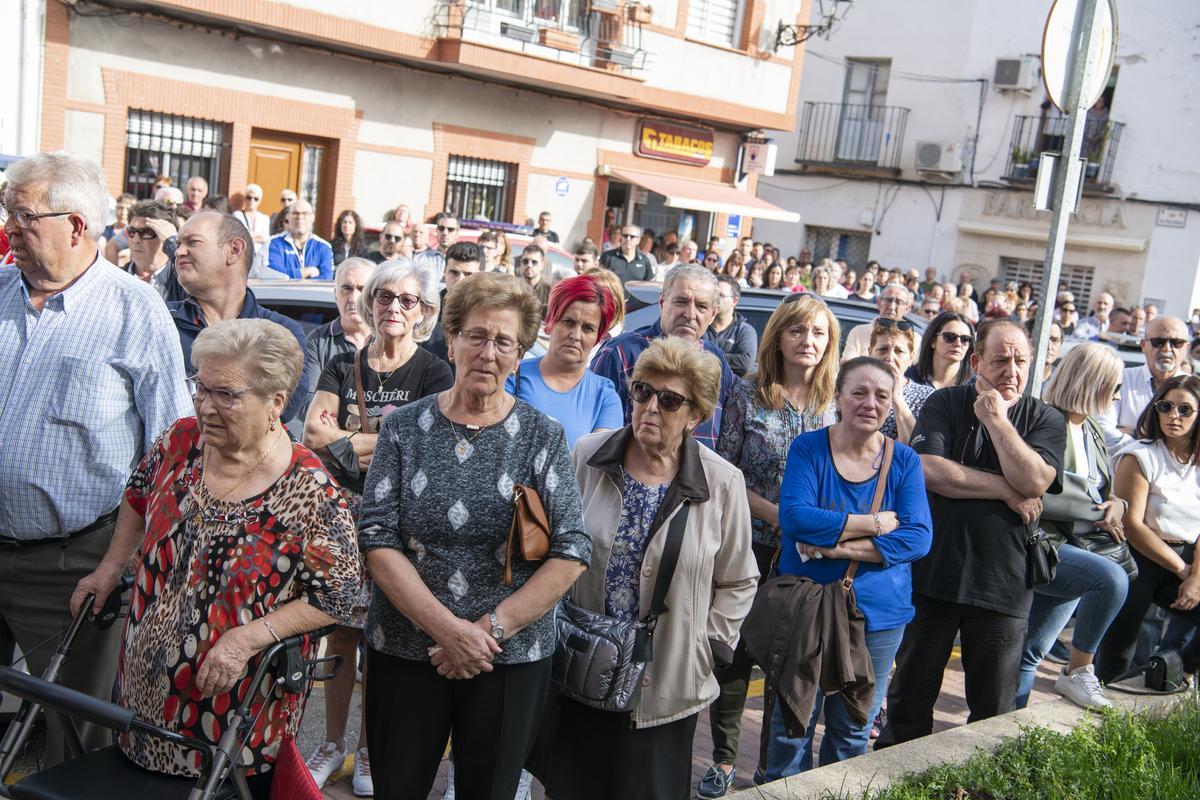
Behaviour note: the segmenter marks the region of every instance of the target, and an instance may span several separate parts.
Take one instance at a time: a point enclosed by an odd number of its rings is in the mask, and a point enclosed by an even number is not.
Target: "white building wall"
[[[44,21],[44,0],[6,0],[0,3],[0,75],[4,76],[3,102],[0,102],[0,155],[17,156],[33,154],[38,149],[40,130],[42,79],[42,48]]]

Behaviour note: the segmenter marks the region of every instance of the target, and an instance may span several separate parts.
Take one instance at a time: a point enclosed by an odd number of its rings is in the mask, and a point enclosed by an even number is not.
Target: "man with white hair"
[[[183,201],[183,207],[190,211],[198,211],[204,207],[204,198],[208,197],[208,182],[198,175],[188,179],[187,186],[187,196]]]
[[[875,299],[879,313],[878,317],[870,322],[859,325],[850,330],[844,346],[841,359],[843,364],[853,358],[869,355],[871,334],[877,321],[883,319],[899,323],[912,308],[913,302],[912,296],[908,289],[899,284],[892,283],[887,285]]]
[[[0,219],[12,245],[16,269],[0,269],[0,654],[10,654],[15,643],[26,655],[30,673],[44,672],[54,649],[38,647],[59,635],[70,623],[69,599],[78,581],[95,570],[107,550],[130,472],[166,427],[194,411],[186,388],[183,356],[167,308],[153,287],[104,260],[96,245],[108,215],[106,182],[98,167],[65,152],[37,154],[10,165],[0,203]],[[108,701],[116,674],[121,624],[103,630],[85,624],[62,671],[60,683]],[[57,763],[65,758],[63,733],[56,715],[48,715],[47,762]],[[108,731],[84,725],[84,744],[91,749],[110,743]]]
[[[1093,315],[1081,320],[1075,329],[1074,336],[1078,338],[1091,339],[1100,338],[1102,334],[1109,332],[1111,323],[1111,316],[1115,303],[1114,296],[1107,292],[1101,292],[1096,301]]]
[[[284,274],[294,279],[318,278],[324,280],[331,280],[333,276],[333,254],[331,244],[313,232],[314,211],[312,205],[306,200],[297,198],[288,211],[287,229],[271,238],[269,246],[266,266],[273,270]]]
[[[721,348],[705,336],[718,311],[718,280],[712,272],[698,265],[682,264],[672,269],[666,276],[659,302],[661,319],[648,326],[624,333],[604,343],[592,362],[592,371],[611,380],[616,387],[623,406],[626,424],[630,423],[632,410],[628,392],[628,382],[638,356],[656,339],[666,336],[679,336],[690,340],[714,355],[720,361],[722,373],[718,403],[712,416],[698,425],[692,433],[697,441],[715,450],[724,404],[736,379]]]

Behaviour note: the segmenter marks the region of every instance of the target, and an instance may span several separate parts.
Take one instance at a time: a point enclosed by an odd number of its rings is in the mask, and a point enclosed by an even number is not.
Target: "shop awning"
[[[624,169],[613,169],[610,173],[611,178],[630,183],[665,197],[665,205],[671,208],[748,216],[758,219],[766,219],[794,223],[799,222],[801,215],[784,209],[725,184],[665,176]]]

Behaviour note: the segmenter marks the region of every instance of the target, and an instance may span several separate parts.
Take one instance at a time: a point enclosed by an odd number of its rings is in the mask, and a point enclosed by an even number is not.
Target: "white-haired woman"
[[[360,351],[346,351],[333,356],[323,370],[305,420],[304,441],[308,446],[323,453],[328,463],[336,459],[343,468],[338,478],[351,494],[351,505],[357,512],[366,471],[375,453],[380,422],[389,412],[421,398],[448,389],[454,381],[450,366],[417,344],[429,338],[438,317],[440,298],[433,270],[402,259],[383,263],[371,273],[358,300],[358,312],[372,334],[367,346]],[[340,768],[348,751],[345,738],[349,704],[353,694],[355,670],[348,666],[325,686],[326,720],[325,742],[308,758],[309,768],[319,785]],[[365,591],[352,624],[338,627],[326,646],[332,654],[342,655],[344,663],[351,666],[356,661],[370,593]],[[354,791],[364,796],[372,793],[364,714],[357,745]]]
[[[1085,550],[1083,536],[1100,530],[1118,544],[1125,540],[1122,517],[1129,504],[1115,495],[1104,436],[1094,417],[1109,409],[1122,381],[1123,364],[1112,348],[1098,343],[1080,345],[1070,351],[1046,387],[1043,399],[1063,413],[1067,420],[1067,444],[1063,460],[1063,492],[1043,497],[1044,509],[1039,524],[1058,545],[1059,566],[1051,583],[1035,587],[1029,615],[1016,702],[1018,709],[1026,706],[1039,664],[1075,611],[1069,662],[1059,673],[1054,689],[1083,708],[1111,707],[1093,670],[1093,659],[1103,636],[1123,606],[1129,587],[1128,575],[1113,559]]]
[[[216,744],[231,723],[256,655],[275,641],[348,619],[360,589],[360,563],[353,520],[344,498],[312,451],[290,440],[280,418],[300,378],[303,355],[294,335],[277,324],[260,318],[219,321],[199,334],[192,348],[195,415],[178,420],[158,438],[129,478],[112,541],[97,570],[80,581],[70,601],[74,611],[91,591],[102,604],[135,557],[138,568],[123,636],[118,684],[119,702],[150,722],[202,742]],[[252,703],[259,710],[244,757],[252,798],[268,798],[280,745],[300,728],[302,701],[278,688],[261,693]],[[198,754],[131,729],[119,738],[122,753],[144,769],[179,776],[198,776],[201,766]],[[316,656],[310,644],[304,657]]]

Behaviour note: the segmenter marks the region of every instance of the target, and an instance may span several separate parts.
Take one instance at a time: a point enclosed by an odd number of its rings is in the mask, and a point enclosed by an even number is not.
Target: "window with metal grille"
[[[824,257],[834,260],[845,260],[850,268],[858,270],[865,266],[869,256],[871,236],[860,232],[814,226],[806,226],[806,246],[811,255],[812,263],[819,264]]]
[[[742,20],[744,16],[744,0],[691,0],[688,6],[687,36],[727,46],[737,47],[740,43]]]
[[[445,208],[460,219],[484,219],[490,221],[508,221],[514,197],[516,165],[498,161],[452,155],[449,159]]]
[[[1000,273],[1003,281],[1029,282],[1034,288],[1035,298],[1040,295],[1044,272],[1043,262],[1009,257],[1000,257]],[[1095,270],[1092,266],[1071,265],[1063,264],[1060,275],[1060,282],[1065,282],[1075,298],[1077,309],[1089,308]]]
[[[170,176],[174,185],[183,188],[189,178],[199,176],[208,181],[210,194],[228,194],[222,182],[223,165],[229,146],[226,123],[131,109],[127,119],[125,190],[143,200],[152,196],[155,181],[160,176]]]
[[[299,196],[309,202],[313,207],[317,209],[321,177],[321,171],[324,154],[324,146],[305,144],[303,149],[301,173],[301,183]]]

